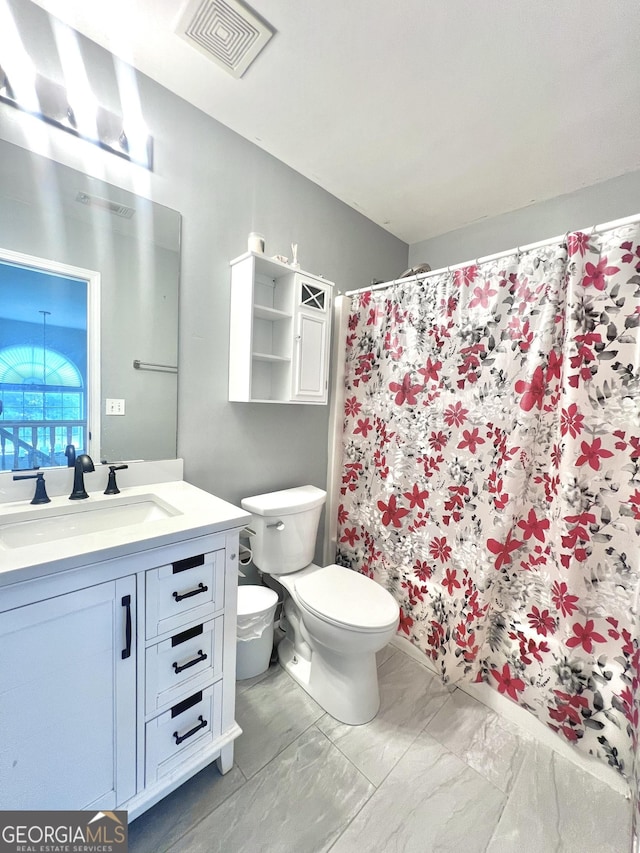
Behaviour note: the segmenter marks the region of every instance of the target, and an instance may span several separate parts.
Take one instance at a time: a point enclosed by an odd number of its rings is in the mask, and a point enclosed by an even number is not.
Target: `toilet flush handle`
[[[284,524],[281,520],[267,525],[267,529],[274,528],[278,531],[282,531],[285,526]]]

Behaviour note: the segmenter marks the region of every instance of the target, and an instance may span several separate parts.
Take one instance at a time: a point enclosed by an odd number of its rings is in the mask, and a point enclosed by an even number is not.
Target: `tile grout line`
[[[294,743],[312,727],[316,725],[317,721],[323,716],[325,712],[322,712],[320,715],[302,730],[288,743],[280,748],[268,761],[249,776],[240,768],[239,764],[235,760],[234,764],[241,771],[247,782],[253,779],[266,768],[280,755],[287,749],[291,747]]]
[[[488,850],[497,833],[505,811],[510,803],[513,793],[517,786],[519,780],[524,771],[529,751],[529,744],[525,740],[522,745],[525,747],[524,751],[525,753],[518,769],[513,778],[509,792],[505,795],[505,799],[491,836],[484,851]]]
[[[318,729],[319,733],[334,747],[357,772],[373,786],[373,790],[348,821],[342,830],[331,844],[326,850],[326,853],[330,853],[360,813],[368,804],[377,791],[379,787],[368,778],[365,773],[356,766],[329,737],[327,734]]]
[[[463,765],[465,771],[470,772],[481,780],[483,784],[488,785],[500,794],[503,801],[500,812],[488,843],[484,850],[488,850],[488,845],[494,836],[512,792],[505,793],[462,759],[446,746],[433,737],[433,742],[443,749],[448,755]],[[368,804],[408,752],[415,742],[415,739],[377,786],[363,772],[354,766],[375,788],[351,818],[339,835],[327,850],[326,853],[331,851],[361,812]],[[344,755],[337,745],[326,734],[325,736],[330,742],[334,746]],[[424,728],[416,738],[425,732]],[[343,756],[349,761],[348,756]]]
[[[244,780],[241,785],[222,799],[213,810],[204,815],[187,829],[173,842],[171,846],[157,853],[171,853],[175,850],[178,853],[182,853],[181,848],[177,847],[178,843],[188,834],[196,829],[202,822],[210,817],[231,797],[235,795],[244,789],[248,782],[254,779],[268,767],[283,752],[290,747],[301,737],[313,727],[328,740],[333,745],[334,745],[327,736],[316,727],[317,720],[312,722],[302,731],[288,744],[277,752],[274,756],[253,774],[248,777],[235,760],[233,765],[241,774]],[[358,770],[365,779],[368,778]]]
[[[374,787],[374,791],[371,796],[379,786],[369,778],[365,772],[357,766],[351,758],[343,752],[338,744],[332,740],[330,736],[319,728],[316,721],[313,725],[315,726],[317,730],[340,754],[357,772],[361,776]]]
[[[190,823],[187,829],[177,838],[172,842],[171,846],[158,851],[156,853],[170,853],[176,849],[179,853],[183,853],[182,847],[176,847],[184,837],[193,831],[205,820],[215,813],[228,799],[236,794],[246,786],[248,779],[235,761],[233,765],[240,773],[244,780],[240,786],[225,796],[216,806],[213,810],[209,811],[193,823]]]
[[[343,756],[346,760],[350,762],[359,773],[373,785],[376,790],[384,783],[390,774],[395,769],[397,765],[405,756],[413,746],[418,738],[425,732],[426,728],[431,720],[429,720],[424,725],[417,733],[414,737],[387,772],[378,784],[369,778],[366,773],[362,770],[343,752],[338,744],[327,734],[318,729]],[[436,738],[432,739],[437,742]]]

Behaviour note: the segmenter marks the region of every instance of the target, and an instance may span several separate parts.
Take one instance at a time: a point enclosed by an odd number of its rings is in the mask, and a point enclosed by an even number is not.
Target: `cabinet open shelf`
[[[290,362],[292,358],[288,357],[275,355],[266,353],[261,353],[255,352],[251,354],[254,360],[266,362]]]
[[[255,304],[253,308],[254,317],[271,321],[290,319],[293,314],[259,304]]]

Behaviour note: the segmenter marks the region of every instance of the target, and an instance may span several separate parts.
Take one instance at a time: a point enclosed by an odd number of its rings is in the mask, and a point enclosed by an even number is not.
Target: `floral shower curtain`
[[[638,667],[634,606],[640,568],[640,229],[631,225],[601,234],[573,233],[564,242],[379,291],[364,292],[353,298],[348,330],[338,562],[368,574],[392,592],[401,606],[401,631],[430,658],[446,681],[483,681],[530,711],[563,737],[630,776],[636,742]]]

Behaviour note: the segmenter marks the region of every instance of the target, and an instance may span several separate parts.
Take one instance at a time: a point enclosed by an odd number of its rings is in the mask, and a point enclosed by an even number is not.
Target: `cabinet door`
[[[135,622],[135,577],[127,577],[5,612],[0,619],[0,809],[112,809],[135,794],[135,750],[136,666]]]
[[[330,317],[331,287],[315,280],[309,282],[299,275],[297,283],[298,294],[293,372],[292,379],[292,401],[326,403],[328,394],[329,319]]]

